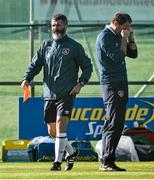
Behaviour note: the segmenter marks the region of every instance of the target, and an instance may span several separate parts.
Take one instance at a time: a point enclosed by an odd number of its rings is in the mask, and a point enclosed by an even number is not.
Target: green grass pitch
[[[0,163],[0,179],[154,179],[154,162],[123,162],[117,163],[120,167],[124,167],[128,170],[125,172],[101,172],[98,170],[99,164],[99,162],[76,162],[73,169],[71,171],[67,171],[67,172],[63,170],[65,165],[65,163],[63,163],[62,167],[62,171],[54,172],[49,170],[51,163]]]

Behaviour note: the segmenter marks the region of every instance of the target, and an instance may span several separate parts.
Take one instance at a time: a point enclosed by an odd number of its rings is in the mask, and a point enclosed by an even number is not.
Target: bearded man
[[[61,170],[61,165],[63,156],[65,151],[67,152],[65,157],[67,162],[65,170],[71,170],[75,159],[78,154],[78,150],[72,147],[70,143],[67,138],[67,125],[71,115],[73,104],[76,94],[78,94],[83,86],[87,83],[91,75],[92,71],[92,66],[91,61],[86,54],[82,46],[78,42],[67,36],[66,32],[68,25],[67,17],[62,14],[57,14],[51,19],[52,39],[43,42],[43,43],[36,53],[32,60],[31,64],[26,72],[21,87],[27,86],[28,87],[32,79],[40,72],[43,66],[43,74],[44,96],[44,120],[47,125],[49,135],[55,139],[55,160],[50,170]],[[81,74],[79,77],[79,67],[81,70]]]

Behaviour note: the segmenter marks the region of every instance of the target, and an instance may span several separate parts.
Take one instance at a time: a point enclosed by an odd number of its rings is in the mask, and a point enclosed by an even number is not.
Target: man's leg
[[[48,133],[51,137],[52,138],[55,140],[56,136],[56,123],[48,123],[47,125],[48,129]],[[73,154],[74,153],[74,149],[68,140],[67,138],[66,140],[66,145],[65,150],[68,154],[69,156]]]
[[[66,131],[69,118],[70,117],[64,116],[56,118],[58,119],[56,125],[57,130],[57,134],[55,146],[55,151],[56,155],[55,158],[55,162],[61,162],[63,157],[64,151],[65,150],[67,150],[67,154],[66,158],[67,164],[65,168],[66,171],[72,169],[74,164],[74,160],[75,160],[79,153],[77,149],[73,148],[71,144],[70,143],[67,138],[67,134]]]
[[[72,169],[74,164],[74,160],[75,160],[79,153],[77,149],[74,149],[72,145],[70,143],[66,137],[66,142],[65,151],[67,152],[66,157],[67,164],[65,168],[66,172],[67,170],[71,170]],[[52,138],[55,140],[56,138],[56,123],[48,123],[47,125],[48,129],[48,133],[51,137]],[[55,152],[57,152],[57,145],[55,148]],[[54,161],[58,161],[58,157],[57,160]]]
[[[61,164],[63,156],[64,155],[64,151],[66,147],[66,142],[67,136],[66,129],[67,125],[68,117],[63,116],[59,117],[58,115],[56,123],[56,133],[57,131],[56,135],[55,148],[55,162],[60,162]]]
[[[117,146],[123,130],[125,120],[126,102],[127,104],[128,94],[127,86],[125,87],[122,82],[118,83],[118,82],[107,85],[104,85],[103,88],[103,98],[106,109],[106,119],[104,123],[102,139],[102,145],[103,143],[102,152],[102,163],[104,163],[104,169],[105,171],[105,167],[111,166],[113,166],[111,168],[109,167],[109,171],[112,170],[123,171],[124,169],[119,168],[115,166],[114,161],[115,163],[115,150]],[[103,170],[102,166],[101,169]]]
[[[54,123],[47,123],[48,133],[49,134],[51,138],[55,139],[56,137],[56,122],[52,122]]]
[[[56,107],[56,101],[48,100],[44,102],[44,119],[45,123],[47,123],[48,133],[54,140],[56,137],[56,118],[57,114],[56,110],[57,112]],[[58,163],[54,163],[53,168],[52,166],[51,170],[61,170],[61,163],[57,162]]]
[[[57,163],[55,164],[54,165],[51,170],[60,170],[61,168],[60,169],[61,162],[58,161],[61,161],[58,151],[60,150],[57,150],[62,148],[58,147],[60,143],[57,137],[57,142],[56,139],[56,123],[54,122],[52,123],[48,123],[47,125],[48,129],[48,133],[51,137],[52,138],[54,139],[56,143],[55,144],[55,163],[57,160],[58,164]],[[74,149],[66,137],[65,143],[66,141],[65,151],[67,152],[67,156],[69,157],[74,154]],[[71,161],[72,162],[71,165],[67,166],[65,169],[65,170],[69,170],[72,169],[73,165],[73,162]]]
[[[61,163],[64,154],[64,150],[66,149],[68,153],[69,155],[70,153],[71,158],[75,158],[73,157],[78,155],[77,154],[74,150],[74,149],[69,142],[67,138],[67,133],[66,131],[69,118],[70,119],[73,106],[74,98],[75,97],[71,96],[68,95],[64,97],[56,102],[57,119],[56,120],[56,134],[55,151],[55,163]],[[68,170],[72,169],[73,165],[73,163],[70,165],[69,161],[67,161],[68,168],[65,168],[65,170]]]
[[[47,123],[48,133],[55,141],[56,135],[56,113],[57,115],[56,111],[55,102],[51,101],[45,101],[44,106],[44,121]],[[73,148],[67,138],[66,141],[66,145],[65,149],[68,154],[68,155],[72,155],[74,152],[74,148]],[[67,116],[66,117],[67,119]]]

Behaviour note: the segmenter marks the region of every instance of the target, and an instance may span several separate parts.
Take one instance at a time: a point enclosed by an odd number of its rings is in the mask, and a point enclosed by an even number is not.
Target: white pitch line
[[[136,97],[140,96],[143,91],[144,91],[147,86],[147,83],[145,86],[144,84],[134,96],[135,97]],[[154,78],[154,72],[152,75],[148,80],[148,82],[152,81]]]

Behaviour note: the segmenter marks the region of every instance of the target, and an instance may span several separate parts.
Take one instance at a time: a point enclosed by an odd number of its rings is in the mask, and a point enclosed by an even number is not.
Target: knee
[[[48,131],[48,133],[52,138],[56,138],[56,133],[51,131]]]
[[[56,129],[52,128],[48,128],[48,133],[51,137],[56,138]]]
[[[61,116],[60,118],[58,115],[57,120],[57,122],[55,123],[59,124],[64,125],[68,123],[69,118],[65,116]]]
[[[58,117],[57,120],[56,124],[57,132],[64,133],[62,132],[66,132],[67,125],[69,118],[67,117],[65,117],[61,116],[63,117]]]

